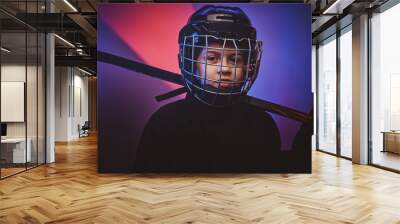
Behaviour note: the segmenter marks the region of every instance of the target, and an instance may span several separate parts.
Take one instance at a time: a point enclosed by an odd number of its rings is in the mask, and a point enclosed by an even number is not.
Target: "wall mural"
[[[304,173],[311,173],[311,148],[313,97],[311,90],[311,10],[307,4],[200,4],[165,4],[102,4],[98,11],[98,141],[99,161],[98,168],[100,172],[175,172]]]

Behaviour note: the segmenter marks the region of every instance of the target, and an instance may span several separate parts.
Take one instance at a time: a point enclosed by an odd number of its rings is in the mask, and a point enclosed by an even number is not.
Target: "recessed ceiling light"
[[[325,10],[324,11],[322,14],[326,15],[327,14],[342,14],[344,9],[354,2],[356,0],[336,0]]]
[[[78,12],[78,10],[69,2],[67,1],[69,0],[64,0],[64,3],[68,5],[74,12]]]
[[[90,73],[89,72],[78,67],[78,71],[79,70],[84,73],[90,76],[94,75]]]
[[[53,35],[65,43],[73,48],[75,48],[75,45],[74,45],[65,39],[60,36],[56,34]]]
[[[10,53],[12,51],[4,47],[1,47],[1,51],[3,51],[7,53]]]

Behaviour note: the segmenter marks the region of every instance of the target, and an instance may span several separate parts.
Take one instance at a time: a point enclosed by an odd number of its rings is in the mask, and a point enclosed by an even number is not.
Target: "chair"
[[[84,125],[80,126],[78,123],[79,138],[84,137],[90,136],[89,135],[89,130],[90,128],[89,121],[85,121]]]

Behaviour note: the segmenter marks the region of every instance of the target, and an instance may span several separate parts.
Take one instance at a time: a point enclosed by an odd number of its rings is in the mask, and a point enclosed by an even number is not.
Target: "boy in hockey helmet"
[[[215,7],[210,5],[205,7],[193,14],[186,25],[180,30],[178,43],[180,47],[179,56],[179,61],[181,72],[183,76],[185,84],[192,95],[202,102],[214,106],[225,106],[238,102],[241,96],[247,93],[254,82],[257,76],[262,51],[261,47],[262,43],[256,39],[256,31],[246,14],[240,8],[234,7]]]
[[[141,172],[274,172],[281,171],[282,162],[280,147],[280,134],[275,122],[269,114],[240,100],[247,92],[256,79],[261,55],[261,42],[256,40],[256,30],[252,27],[249,18],[239,7],[231,7],[207,5],[197,11],[189,18],[188,22],[181,30],[179,34],[179,64],[188,93],[185,99],[165,105],[152,115],[143,132],[136,156],[134,171]]]

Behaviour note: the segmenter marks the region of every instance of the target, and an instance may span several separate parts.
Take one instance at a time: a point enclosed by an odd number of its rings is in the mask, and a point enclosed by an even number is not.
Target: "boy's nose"
[[[229,66],[228,59],[224,57],[224,59],[222,61],[220,66],[218,66],[218,72],[223,74],[220,75],[227,75],[231,72],[231,68]]]

